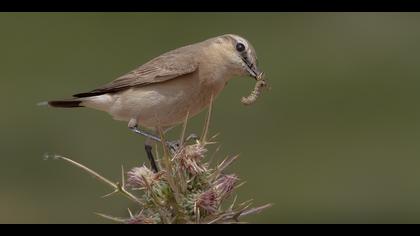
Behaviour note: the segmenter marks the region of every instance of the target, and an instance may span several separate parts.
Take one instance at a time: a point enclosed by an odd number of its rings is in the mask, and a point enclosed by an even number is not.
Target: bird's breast
[[[133,118],[137,119],[139,124],[146,127],[153,128],[157,126],[168,127],[182,123],[185,119],[188,112],[190,117],[194,116],[207,108],[213,95],[214,99],[223,89],[225,85],[225,81],[220,79],[215,78],[216,74],[202,74],[194,73],[161,83],[152,84],[147,86],[134,88],[124,91],[116,95],[115,101],[109,113],[116,119],[121,120],[129,120]]]

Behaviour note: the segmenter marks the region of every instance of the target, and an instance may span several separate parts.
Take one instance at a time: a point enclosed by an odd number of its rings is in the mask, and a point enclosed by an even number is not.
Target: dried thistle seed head
[[[217,193],[212,189],[210,189],[200,194],[197,199],[196,202],[197,207],[204,210],[210,214],[213,214],[217,212],[218,206],[218,202],[219,204]]]
[[[204,156],[207,151],[207,149],[203,146],[205,145],[197,144],[192,144],[194,145],[189,145],[185,147],[185,155],[190,159],[200,159],[204,158]]]
[[[136,188],[144,188],[148,185],[153,186],[157,179],[158,180],[160,175],[155,173],[145,166],[143,165],[144,166],[134,168],[127,173],[128,177],[128,178],[127,182],[129,187]],[[146,184],[145,180],[146,181],[148,182]]]
[[[214,187],[216,190],[220,198],[223,199],[229,196],[232,192],[235,186],[235,185],[239,179],[236,175],[232,174],[233,175],[226,175],[222,176],[215,181],[214,183]]]
[[[203,146],[205,145],[198,144],[194,144],[192,145],[188,145],[184,147],[175,155],[175,159],[179,161],[181,168],[185,170],[191,174],[194,175],[200,174],[205,172],[206,168],[202,165],[201,161],[204,157],[204,156],[207,151],[207,149]]]

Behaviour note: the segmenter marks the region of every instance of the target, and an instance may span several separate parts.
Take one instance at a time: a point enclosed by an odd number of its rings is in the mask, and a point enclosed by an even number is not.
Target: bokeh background
[[[254,81],[246,77],[232,80],[215,103],[211,133],[221,132],[218,140],[222,145],[218,158],[239,153],[241,157],[232,170],[248,183],[238,190],[242,200],[253,198],[256,204],[275,203],[273,207],[259,215],[248,217],[246,221],[257,223],[420,223],[420,65],[420,14],[414,13],[0,13],[0,105],[0,223],[110,223],[92,213],[99,212],[126,217],[126,207],[133,207],[124,197],[116,195],[105,199],[99,198],[110,190],[83,172],[61,161],[44,160],[44,153],[60,154],[81,162],[114,180],[119,180],[121,164],[127,169],[146,161],[143,146],[144,139],[129,132],[125,123],[113,121],[107,114],[87,109],[65,110],[35,106],[38,101],[68,97],[74,93],[89,90],[112,80],[165,51],[225,33],[236,33],[250,40],[257,51],[261,67],[273,88],[250,107],[243,106],[239,100],[254,87]],[[200,133],[204,118],[204,113],[190,121],[189,132]],[[170,137],[178,137],[175,129]]]

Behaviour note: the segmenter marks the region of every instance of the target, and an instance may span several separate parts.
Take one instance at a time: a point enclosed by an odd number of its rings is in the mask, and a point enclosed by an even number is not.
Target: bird
[[[51,107],[64,108],[74,108],[85,107],[105,112],[111,115],[114,120],[127,122],[129,130],[146,137],[144,146],[153,171],[157,172],[158,168],[152,154],[152,142],[161,140],[156,134],[158,126],[166,131],[184,122],[187,113],[190,118],[198,114],[209,106],[213,99],[219,95],[232,78],[246,76],[256,79],[262,73],[258,68],[258,61],[255,49],[247,39],[235,34],[225,34],[174,49],[152,59],[131,71],[102,86],[87,92],[74,94],[71,99],[53,100],[42,103]]]

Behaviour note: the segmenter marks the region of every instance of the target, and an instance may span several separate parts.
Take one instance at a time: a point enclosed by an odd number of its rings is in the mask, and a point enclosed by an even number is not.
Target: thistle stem
[[[104,177],[98,173],[83,165],[77,162],[65,157],[61,156],[56,156],[57,159],[60,159],[65,161],[85,171],[98,180],[110,186],[114,189],[114,192],[118,192],[125,196],[129,199],[139,204],[144,205],[142,204],[145,204],[132,194],[126,190],[125,189],[123,185],[116,183],[113,182]]]

